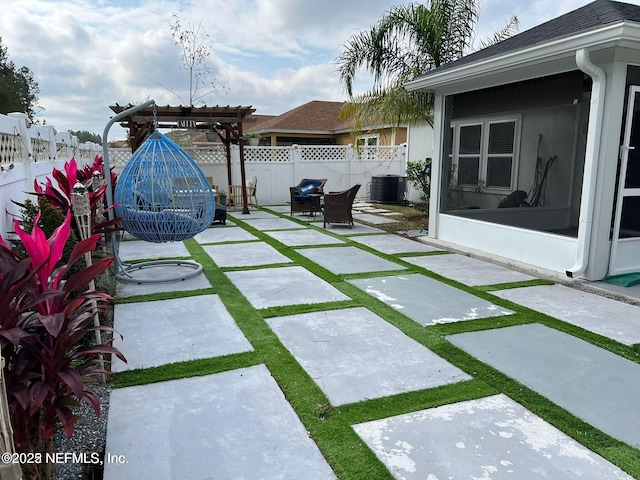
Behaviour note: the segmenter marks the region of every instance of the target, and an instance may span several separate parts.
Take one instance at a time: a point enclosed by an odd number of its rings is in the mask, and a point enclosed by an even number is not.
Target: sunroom
[[[636,92],[640,83],[640,7],[606,0],[597,1],[511,38],[432,71],[408,84],[406,88],[434,93],[434,144],[430,208],[429,237],[527,265],[590,280],[640,271],[640,159],[633,149],[640,132],[635,126]]]

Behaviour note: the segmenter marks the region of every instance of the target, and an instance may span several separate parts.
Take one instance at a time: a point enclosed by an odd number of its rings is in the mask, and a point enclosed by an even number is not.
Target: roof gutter
[[[576,277],[584,273],[588,265],[588,259],[592,233],[592,228],[595,200],[595,193],[600,144],[600,133],[602,128],[606,82],[606,76],[603,70],[591,62],[588,49],[582,48],[576,51],[576,64],[581,70],[592,78],[593,82],[589,116],[589,126],[587,135],[583,187],[578,230],[578,245],[575,265],[566,271],[566,275],[571,278]]]

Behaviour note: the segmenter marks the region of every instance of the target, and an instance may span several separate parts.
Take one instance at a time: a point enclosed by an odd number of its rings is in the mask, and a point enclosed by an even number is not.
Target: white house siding
[[[407,161],[415,162],[429,158],[433,158],[434,152],[434,131],[432,126],[428,121],[424,121],[417,124],[412,124],[408,130],[408,140]],[[414,186],[407,182],[408,196],[408,200],[413,201],[419,201],[421,192]]]

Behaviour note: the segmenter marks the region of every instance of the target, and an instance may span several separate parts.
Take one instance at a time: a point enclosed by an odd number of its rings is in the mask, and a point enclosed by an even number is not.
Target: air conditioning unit
[[[370,200],[372,203],[393,204],[401,204],[404,200],[406,189],[406,177],[396,175],[389,174],[385,175],[371,176]]]

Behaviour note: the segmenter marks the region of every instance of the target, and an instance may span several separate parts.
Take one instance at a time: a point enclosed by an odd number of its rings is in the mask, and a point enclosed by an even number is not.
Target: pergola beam
[[[255,119],[246,118],[256,111],[249,106],[214,106],[210,107],[162,106],[153,105],[142,109],[120,119],[122,127],[129,130],[132,152],[135,152],[154,129],[187,128],[205,129],[216,131],[226,148],[227,158],[229,189],[232,183],[230,146],[233,140],[237,141],[240,149],[240,159],[241,185],[246,186],[244,155],[243,123],[255,122]],[[133,107],[133,105],[121,106],[117,104],[110,107],[117,115]],[[249,214],[246,188],[243,188],[243,214]]]

